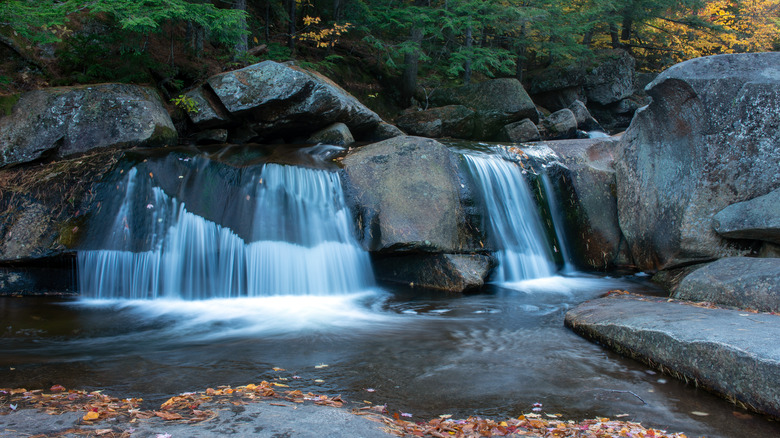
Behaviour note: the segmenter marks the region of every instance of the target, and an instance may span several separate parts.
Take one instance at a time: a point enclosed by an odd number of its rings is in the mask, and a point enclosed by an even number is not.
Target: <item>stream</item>
[[[36,297],[0,297],[0,387],[48,388],[53,385],[92,390],[102,389],[110,395],[143,397],[151,408],[174,394],[224,385],[239,385],[266,380],[287,384],[293,389],[336,395],[360,406],[365,401],[387,405],[388,411],[407,413],[419,421],[447,413],[459,418],[475,415],[499,418],[530,412],[536,403],[541,403],[543,414],[562,414],[564,418],[581,419],[599,416],[642,422],[645,426],[684,432],[689,436],[726,437],[764,437],[780,435],[778,424],[743,411],[728,402],[610,352],[575,335],[562,325],[566,309],[615,288],[656,295],[660,292],[641,277],[610,278],[580,275],[569,277],[553,277],[491,287],[483,294],[456,296],[408,289],[375,287],[355,294],[330,296],[278,296],[191,301],[175,300],[94,300]]]

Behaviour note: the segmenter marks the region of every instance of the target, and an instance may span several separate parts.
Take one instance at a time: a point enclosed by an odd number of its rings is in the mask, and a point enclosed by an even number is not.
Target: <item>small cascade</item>
[[[546,171],[541,174],[542,187],[545,193],[545,198],[550,212],[557,241],[556,249],[559,250],[564,263],[562,271],[565,273],[571,273],[575,271],[570,253],[568,249],[568,243],[564,232],[565,228],[563,222],[563,217],[559,207],[561,205],[557,198],[554,188]]]
[[[284,165],[268,164],[238,171],[237,184],[230,190],[212,196],[217,206],[197,206],[211,217],[225,218],[234,228],[224,226],[188,210],[186,202],[171,196],[154,184],[153,174],[131,169],[117,187],[125,194],[96,248],[78,252],[79,286],[83,297],[133,299],[178,298],[190,300],[247,296],[292,295],[330,295],[352,293],[370,288],[374,282],[369,256],[359,247],[352,234],[351,216],[346,206],[338,175],[332,172]],[[202,169],[209,164],[200,163],[200,171],[186,176],[178,194],[184,197],[194,196],[187,189],[187,179],[196,179],[208,173]],[[243,230],[238,225],[243,222],[249,223]]]
[[[465,158],[480,190],[487,209],[487,232],[494,247],[498,249],[496,256],[499,262],[494,278],[496,282],[515,282],[530,279],[552,276],[556,271],[556,266],[545,234],[544,227],[528,185],[519,168],[514,164],[498,157],[470,155],[466,154]]]

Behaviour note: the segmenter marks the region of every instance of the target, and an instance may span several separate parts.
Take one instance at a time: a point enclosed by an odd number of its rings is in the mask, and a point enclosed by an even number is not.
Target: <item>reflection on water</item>
[[[38,298],[0,297],[0,387],[47,388],[55,383],[74,388],[106,388],[111,394],[140,396],[155,404],[176,393],[225,384],[237,385],[283,377],[292,388],[341,395],[348,400],[387,403],[390,410],[408,412],[421,419],[446,413],[455,415],[512,416],[531,410],[533,403],[543,403],[544,413],[560,413],[570,418],[617,417],[686,433],[690,436],[778,436],[780,427],[755,416],[750,421],[733,416],[733,405],[622,358],[580,338],[563,327],[563,315],[568,308],[615,288],[643,291],[649,287],[632,279],[578,278],[555,277],[495,286],[486,294],[456,297],[405,290],[371,290],[344,296],[278,296],[197,301],[162,300],[146,301],[60,301]],[[693,411],[710,413],[707,417],[694,416]]]

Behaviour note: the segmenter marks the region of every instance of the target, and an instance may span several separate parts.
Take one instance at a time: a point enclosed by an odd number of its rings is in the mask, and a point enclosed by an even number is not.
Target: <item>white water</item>
[[[494,281],[501,283],[509,283],[555,275],[556,269],[555,264],[539,213],[529,188],[519,168],[514,164],[499,157],[487,156],[464,155],[479,188],[486,205],[487,223],[487,233],[497,251],[495,255],[498,261]]]
[[[239,216],[245,209],[244,202],[254,202],[251,241],[244,240],[232,230],[188,211],[185,204],[144,181],[135,168],[129,172],[124,182],[125,194],[101,249],[80,251],[78,255],[80,292],[85,298],[130,299],[178,298],[192,300],[246,296],[347,294],[371,288],[375,282],[367,253],[360,248],[351,233],[351,216],[347,210],[338,176],[326,171],[271,164],[267,164],[258,172],[248,174],[240,190],[239,205],[228,203],[222,216]],[[138,252],[139,240],[149,249]]]
[[[571,256],[568,250],[568,243],[565,234],[565,227],[563,221],[563,217],[559,207],[560,204],[555,193],[554,188],[546,171],[541,174],[542,185],[545,195],[555,231],[557,242],[555,249],[560,252],[564,263],[563,270],[564,273],[571,273],[575,271]]]

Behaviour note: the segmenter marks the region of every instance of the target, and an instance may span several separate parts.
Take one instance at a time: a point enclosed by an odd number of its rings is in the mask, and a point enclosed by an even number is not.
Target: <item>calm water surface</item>
[[[779,425],[755,415],[748,419],[730,403],[609,352],[563,328],[563,317],[568,308],[616,288],[653,293],[652,287],[634,277],[616,279],[581,276],[548,278],[492,288],[485,294],[457,297],[406,290],[371,290],[347,296],[295,296],[195,301],[89,301],[26,297],[0,297],[0,387],[47,388],[56,383],[71,388],[102,389],[116,396],[139,396],[156,405],[174,394],[222,385],[237,385],[280,378],[292,388],[343,396],[347,401],[386,404],[391,412],[411,413],[414,419],[426,419],[442,414],[506,417],[530,411],[534,403],[542,403],[543,412],[578,419],[602,416],[625,419],[694,436],[723,437],[780,437]]]

